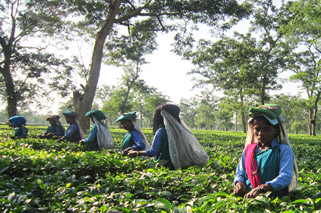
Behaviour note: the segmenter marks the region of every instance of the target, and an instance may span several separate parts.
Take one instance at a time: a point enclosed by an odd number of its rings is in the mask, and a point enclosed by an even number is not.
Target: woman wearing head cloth
[[[287,133],[283,125],[284,119],[281,115],[281,108],[279,105],[271,104],[255,107],[250,107],[250,114],[251,117],[248,122],[248,129],[245,148],[236,171],[234,182],[234,193],[238,195],[244,195],[244,199],[249,198],[253,198],[263,193],[271,191],[271,197],[281,197],[288,194],[289,192],[297,190],[297,185],[298,171],[295,157],[291,148],[287,134]]]
[[[80,140],[79,142],[87,145],[87,150],[90,151],[100,150],[104,148],[111,149],[113,148],[113,142],[111,133],[107,124],[105,121],[106,117],[101,110],[94,110],[90,111],[85,114],[86,117],[90,117],[91,119],[94,124],[92,128],[88,137],[88,138]]]
[[[70,124],[64,136],[57,140],[60,141],[78,142],[82,139],[86,137],[85,136],[80,126],[79,127],[79,122],[77,118],[78,114],[76,112],[70,111],[64,111],[63,114],[65,117],[67,123]]]
[[[59,137],[64,136],[65,132],[65,130],[61,123],[60,124],[60,120],[59,122],[60,116],[58,115],[50,115],[52,116],[48,116],[46,119],[50,124],[50,125],[47,129],[43,137],[48,138]]]
[[[130,150],[140,151],[150,147],[150,146],[144,134],[136,122],[136,112],[126,112],[128,113],[123,113],[115,122],[119,122],[119,126],[124,129],[128,131],[123,140],[121,148],[121,151],[123,155],[127,155]]]
[[[131,151],[128,155],[132,157],[139,156],[144,156],[155,157],[156,161],[161,165],[173,170],[173,169],[186,168],[193,165],[203,166],[207,164],[208,160],[208,157],[203,148],[198,141],[194,135],[180,118],[179,115],[180,110],[178,106],[169,103],[165,103],[157,107],[154,116],[153,123],[153,127],[154,137],[151,148],[145,151]]]
[[[28,129],[25,127],[26,123],[26,119],[24,117],[20,116],[12,116],[14,117],[10,117],[8,121],[9,126],[14,128],[15,132],[14,134],[14,138],[26,138],[28,134]]]

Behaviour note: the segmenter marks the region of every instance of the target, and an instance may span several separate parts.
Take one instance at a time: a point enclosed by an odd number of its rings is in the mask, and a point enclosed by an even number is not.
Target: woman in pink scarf
[[[259,195],[259,194],[271,191],[271,197],[281,197],[288,194],[289,191],[295,191],[297,188],[297,176],[298,172],[295,158],[291,147],[288,138],[286,131],[282,124],[285,120],[281,115],[281,107],[274,104],[270,104],[257,107],[253,107],[250,109],[251,117],[248,122],[248,130],[245,148],[235,174],[234,185],[234,193],[237,195],[244,195],[244,198],[253,198]]]

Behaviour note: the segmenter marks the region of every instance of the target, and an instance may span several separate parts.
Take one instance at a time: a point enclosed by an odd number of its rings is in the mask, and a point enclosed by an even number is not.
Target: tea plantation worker
[[[52,116],[48,116],[46,119],[50,124],[50,125],[47,129],[43,137],[46,138],[51,138],[64,136],[65,132],[65,130],[60,121],[59,122],[60,116],[58,115],[50,115]]]
[[[79,122],[77,118],[78,114],[76,112],[70,111],[64,111],[63,114],[65,117],[67,123],[71,125],[68,127],[66,132],[64,136],[58,139],[58,141],[63,141],[78,142],[82,139],[86,137],[85,136],[82,130],[79,125]]]
[[[244,199],[249,198],[253,198],[263,193],[271,191],[271,197],[281,197],[288,194],[289,192],[298,190],[297,189],[298,170],[295,157],[288,138],[286,130],[283,124],[285,120],[281,114],[282,111],[280,105],[269,104],[256,107],[250,107],[250,118],[248,122],[248,129],[246,141],[242,156],[236,170],[234,182],[235,187],[233,192],[237,195],[244,195],[245,193]]]
[[[26,119],[24,117],[20,116],[13,116],[9,118],[8,123],[10,127],[13,127],[15,132],[13,138],[26,138],[28,134],[28,129],[24,126],[26,126]]]
[[[154,136],[151,148],[145,151],[130,151],[128,155],[132,157],[139,156],[144,156],[155,157],[156,161],[159,165],[167,167],[171,170],[183,168],[184,169],[193,165],[204,166],[208,163],[208,157],[205,151],[189,128],[186,125],[179,117],[180,109],[178,106],[170,103],[165,103],[157,106],[153,119],[153,130]]]
[[[116,121],[117,122],[119,122],[119,126],[124,129],[128,131],[123,140],[122,143],[121,149],[122,155],[127,155],[130,150],[140,151],[150,147],[150,146],[144,134],[136,122],[136,116],[137,118],[136,112],[128,112],[121,115],[120,115]]]
[[[87,150],[90,151],[100,150],[104,148],[111,149],[113,148],[113,142],[111,133],[107,124],[105,121],[106,117],[102,111],[98,110],[92,110],[94,111],[90,111],[85,114],[86,117],[90,117],[92,121],[94,124],[92,128],[88,137],[88,138],[80,140],[80,143],[88,145],[87,146]]]

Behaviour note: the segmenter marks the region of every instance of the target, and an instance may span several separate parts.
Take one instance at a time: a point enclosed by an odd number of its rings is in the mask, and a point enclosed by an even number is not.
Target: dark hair
[[[180,111],[180,108],[177,106],[173,104],[167,103],[165,103],[160,105],[156,108],[155,113],[153,119],[153,133],[155,134],[157,130],[161,127],[164,127],[164,120],[162,115],[161,114],[161,110],[165,110],[166,111],[170,114],[180,122],[181,122],[179,115]]]

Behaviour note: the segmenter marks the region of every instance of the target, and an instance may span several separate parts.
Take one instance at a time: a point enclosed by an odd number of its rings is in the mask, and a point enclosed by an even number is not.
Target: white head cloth
[[[133,120],[131,120],[132,123],[135,129],[140,135],[142,138],[144,145],[145,143],[145,149],[143,150],[147,150],[150,149],[150,145],[145,136],[143,132],[140,128],[138,124]]]
[[[293,192],[297,191],[298,185],[298,168],[295,155],[294,154],[293,165],[293,171],[292,178],[291,182],[289,186],[289,191],[291,192]],[[289,140],[287,131],[285,127],[284,122],[280,122],[280,133],[279,133],[281,137],[279,138],[278,136],[277,139],[279,144],[285,144],[291,147],[292,150],[292,147]],[[250,118],[248,122],[248,128],[247,135],[245,143],[245,147],[249,144],[258,142],[255,137],[254,132],[249,122],[252,118]]]
[[[93,114],[92,116],[93,120],[97,126],[97,139],[98,145],[100,149],[106,148],[107,149],[112,149],[113,147],[113,141],[111,133],[109,128],[105,120],[98,120]]]
[[[193,165],[201,166],[201,167],[206,165],[208,161],[209,157],[208,156],[199,142],[194,135],[183,121],[180,122],[165,110],[162,108],[161,113],[164,119],[164,122],[167,133],[168,139],[170,157],[172,162],[175,169],[183,168],[184,169],[189,167]]]

